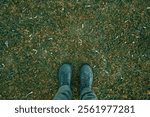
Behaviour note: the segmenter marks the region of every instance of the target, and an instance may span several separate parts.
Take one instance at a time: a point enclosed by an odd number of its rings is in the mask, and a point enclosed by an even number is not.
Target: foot
[[[71,69],[71,65],[69,64],[62,64],[59,69],[59,87],[63,86],[64,85],[69,85],[70,87],[71,79],[71,74],[72,70]]]
[[[87,64],[83,64],[80,69],[80,92],[85,88],[91,88],[93,80],[93,75],[92,68]]]

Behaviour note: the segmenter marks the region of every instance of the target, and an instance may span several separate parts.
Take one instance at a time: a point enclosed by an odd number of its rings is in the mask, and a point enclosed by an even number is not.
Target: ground
[[[72,88],[74,99],[79,99],[79,69],[82,63],[89,63],[93,70],[94,76],[93,89],[98,97],[98,99],[150,99],[150,0],[0,0],[0,99],[46,99],[48,100],[53,98],[58,88],[58,80],[57,74],[59,66],[63,63],[71,63],[73,67]]]

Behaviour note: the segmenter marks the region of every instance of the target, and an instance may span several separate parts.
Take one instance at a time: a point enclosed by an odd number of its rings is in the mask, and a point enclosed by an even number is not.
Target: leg
[[[56,94],[54,98],[54,100],[71,100],[72,98],[72,93],[70,87],[67,85],[63,85],[65,86],[61,86]]]
[[[97,100],[96,94],[89,88],[84,88],[81,93],[80,95],[80,99],[83,100]]]
[[[88,64],[84,64],[81,66],[80,73],[80,99],[85,100],[96,100],[97,98],[95,94],[92,90],[93,75],[92,69]]]
[[[54,98],[52,99],[57,100],[67,100],[72,99],[72,95],[70,86],[71,80],[71,71],[72,73],[71,69],[71,65],[67,64],[62,64],[59,70],[59,77],[58,75],[59,79],[59,88]]]

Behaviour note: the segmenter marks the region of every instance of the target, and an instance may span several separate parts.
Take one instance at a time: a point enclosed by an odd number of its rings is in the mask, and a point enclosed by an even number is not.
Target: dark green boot
[[[90,88],[91,90],[93,79],[93,75],[92,68],[87,64],[83,64],[80,69],[80,94],[84,88]]]
[[[63,86],[64,85],[69,85],[70,87],[71,79],[72,69],[70,64],[62,64],[59,69],[59,87]]]

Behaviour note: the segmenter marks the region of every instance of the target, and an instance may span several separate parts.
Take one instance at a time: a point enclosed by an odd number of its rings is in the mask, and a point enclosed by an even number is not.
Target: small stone
[[[147,11],[148,9],[149,11],[150,7],[147,7]]]
[[[46,53],[49,51],[45,50],[43,51]]]
[[[123,80],[124,79],[121,75],[121,80]]]
[[[29,17],[29,19],[34,19],[31,17]]]
[[[96,68],[96,65],[94,65],[93,68]]]
[[[82,28],[84,28],[84,24],[82,24]]]
[[[95,50],[95,53],[99,53],[99,51],[97,50]]]
[[[105,70],[105,73],[108,74],[109,74],[109,72]]]
[[[136,36],[137,39],[141,37],[137,36]]]
[[[9,45],[8,41],[5,41],[5,44],[8,49]]]
[[[62,8],[62,11],[64,11],[64,8]]]
[[[54,39],[50,37],[49,39],[48,37],[48,40],[52,40]]]
[[[36,18],[37,18],[37,16],[33,17]]]
[[[29,37],[32,37],[32,34],[30,34]]]
[[[116,36],[116,39],[120,38],[118,37],[120,36]]]
[[[106,59],[103,59],[104,62],[106,62]]]
[[[127,23],[129,21],[127,20],[124,22]]]
[[[6,65],[2,63],[2,67],[4,68],[5,66]]]
[[[90,5],[85,5],[86,8],[90,8],[92,6]]]

